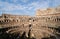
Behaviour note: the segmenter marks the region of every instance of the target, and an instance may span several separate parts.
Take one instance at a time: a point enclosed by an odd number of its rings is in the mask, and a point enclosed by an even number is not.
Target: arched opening
[[[60,21],[60,18],[57,18],[57,21]]]
[[[0,22],[1,24],[1,20]]]
[[[18,23],[18,20],[17,21]]]

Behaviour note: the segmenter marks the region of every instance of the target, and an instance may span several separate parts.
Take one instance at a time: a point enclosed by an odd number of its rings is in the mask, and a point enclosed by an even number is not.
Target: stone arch
[[[60,18],[57,18],[57,21],[60,21]]]
[[[19,21],[17,20],[16,20],[17,22]]]
[[[13,22],[18,22],[18,20],[17,19],[13,19]]]
[[[1,20],[0,22],[1,24]]]
[[[30,21],[32,18],[29,18]]]
[[[15,21],[14,18],[13,21]]]
[[[11,20],[7,19],[5,20],[3,21],[5,22],[9,22]]]
[[[4,18],[8,18],[9,17],[5,15]]]
[[[3,17],[6,18],[6,16]]]
[[[33,18],[33,23],[35,21]]]

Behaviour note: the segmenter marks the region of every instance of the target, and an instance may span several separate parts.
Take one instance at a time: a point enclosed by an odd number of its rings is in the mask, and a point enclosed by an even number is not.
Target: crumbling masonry
[[[22,15],[11,15],[11,14],[2,14],[2,16],[0,16],[0,28],[7,28],[7,27],[12,27],[12,29],[8,29],[8,30],[6,30],[6,33],[9,33],[12,34],[15,33],[16,34],[16,33],[19,33],[21,37],[23,33],[26,32],[26,34],[25,35],[26,37],[29,37],[28,33],[29,33],[29,30],[30,30],[30,38],[31,38],[33,37],[37,39],[44,39],[45,37],[55,36],[56,37],[56,39],[59,39],[54,35],[59,34],[60,35],[60,32],[58,32],[60,30],[58,29],[60,27],[60,12],[56,12],[52,14],[44,14],[42,15],[40,13],[35,15],[37,15],[32,17],[31,16],[22,16]],[[50,9],[48,9],[49,11]],[[14,27],[15,25],[16,27]],[[49,12],[50,13],[51,11]],[[48,39],[48,38],[45,38]],[[53,39],[55,39],[53,38]],[[39,14],[40,14],[40,15]],[[13,27],[14,27],[14,28]]]

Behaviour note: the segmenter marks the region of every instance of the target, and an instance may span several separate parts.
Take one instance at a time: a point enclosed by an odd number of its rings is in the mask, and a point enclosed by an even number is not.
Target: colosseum
[[[60,7],[56,7],[58,8],[48,8],[44,10],[38,9],[36,12],[36,16],[22,15],[18,15],[6,14],[2,14],[0,17],[0,39],[60,39]]]

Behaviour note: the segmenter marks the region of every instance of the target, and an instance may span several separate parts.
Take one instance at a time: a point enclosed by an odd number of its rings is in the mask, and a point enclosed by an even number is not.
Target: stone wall
[[[39,16],[32,17],[30,16],[19,16],[15,15],[3,14],[0,18],[0,28],[4,28],[8,27],[19,26],[19,28],[15,28],[14,30],[14,28],[6,31],[8,33],[18,33],[19,31],[20,35],[24,33],[22,32],[26,32],[26,36],[28,37],[29,29],[31,29],[31,37],[35,37],[36,39],[40,39],[44,37],[49,37],[55,35],[53,33],[56,31],[54,29],[50,29],[47,27],[56,27],[60,26],[60,15],[58,14],[52,14],[54,15],[50,14],[52,15]],[[31,27],[32,28],[29,27],[30,25]]]
[[[36,16],[46,15],[51,14],[60,13],[60,7],[55,7],[57,8],[52,8],[42,9],[38,9],[36,12]]]
[[[49,26],[51,25],[51,26],[55,26],[55,25],[58,26],[60,22],[60,17],[59,14],[54,16],[54,15],[49,15],[49,16],[47,16],[45,15],[45,16],[39,16],[39,17],[30,17],[30,16],[13,16],[13,15],[2,15],[0,19],[0,24],[1,26],[5,26],[6,27],[6,26],[13,26],[13,25],[18,25],[19,27],[20,25],[24,24],[24,25],[28,25],[30,22],[31,24],[37,24],[37,25],[40,24],[41,26],[47,25],[48,26],[49,25]],[[55,23],[53,24],[53,23]],[[5,25],[7,25],[5,26]],[[44,25],[43,25],[44,24]]]

